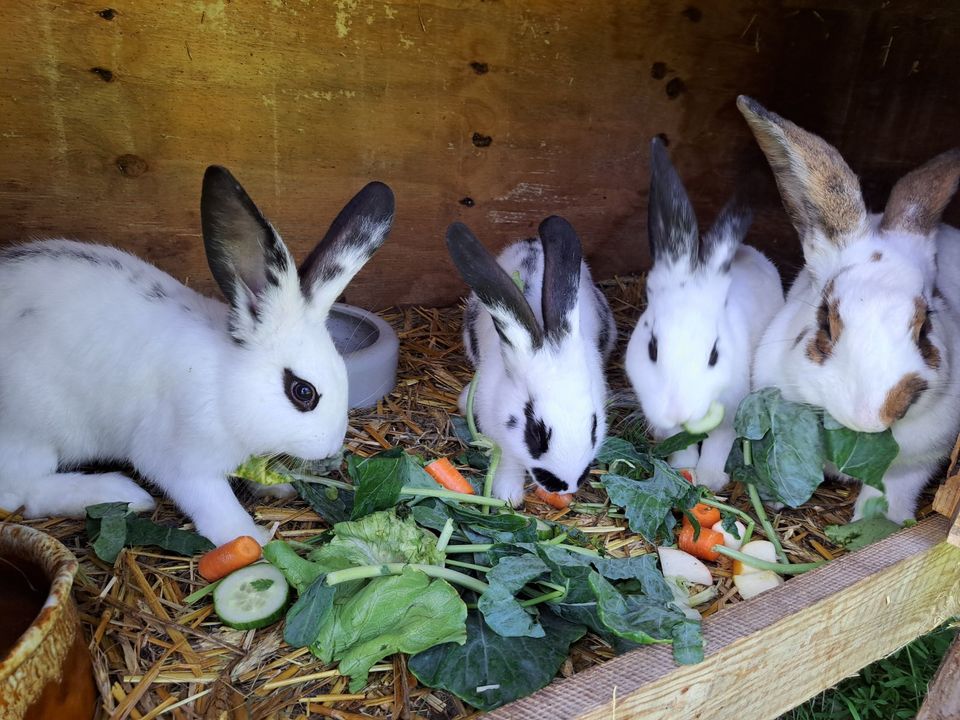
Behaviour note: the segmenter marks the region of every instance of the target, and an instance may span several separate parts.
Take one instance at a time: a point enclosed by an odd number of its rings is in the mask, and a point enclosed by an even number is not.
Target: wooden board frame
[[[880,542],[843,557],[749,601],[743,602],[703,621],[707,658],[693,666],[675,666],[669,646],[647,646],[623,655],[488,714],[492,720],[514,720],[537,717],[601,720],[743,717],[759,720],[774,718],[934,628],[960,611],[960,548],[945,542],[951,523],[945,517],[933,516]]]

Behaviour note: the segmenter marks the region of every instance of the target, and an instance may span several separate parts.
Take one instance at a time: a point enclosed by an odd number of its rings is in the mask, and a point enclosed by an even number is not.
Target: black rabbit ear
[[[371,182],[359,191],[346,205],[337,216],[324,237],[306,258],[299,270],[301,288],[305,297],[321,309],[328,309],[342,292],[350,281],[384,242],[392,226],[395,206],[393,193],[387,185],[379,182]]]
[[[699,232],[693,207],[680,178],[670,160],[663,142],[658,137],[651,141],[651,177],[648,208],[648,231],[651,255],[655,263],[675,263],[685,260],[695,265],[698,255],[698,240]]]
[[[559,216],[550,216],[539,225],[539,232],[544,254],[544,264],[542,294],[542,303],[544,330],[548,339],[557,343],[570,334],[571,330],[578,328],[578,302],[582,253],[580,240],[571,224]]]
[[[206,255],[211,272],[232,307],[237,308],[256,301],[270,285],[278,285],[292,265],[292,259],[285,245],[232,174],[222,166],[209,166],[204,175],[201,199],[201,222]]]
[[[494,325],[504,345],[518,352],[538,350],[543,345],[543,334],[531,307],[514,281],[473,234],[466,225],[457,222],[450,225],[446,233],[446,241],[451,258],[465,282],[470,286],[493,319]]]
[[[752,212],[739,197],[734,197],[723,208],[713,226],[701,239],[700,248],[699,265],[725,273],[729,271],[736,253],[745,238],[753,219]]]

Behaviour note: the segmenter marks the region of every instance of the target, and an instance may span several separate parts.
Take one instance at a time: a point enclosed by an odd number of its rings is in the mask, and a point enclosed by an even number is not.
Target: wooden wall
[[[347,199],[370,178],[385,180],[396,190],[399,212],[389,241],[347,291],[347,300],[374,308],[399,303],[450,303],[464,289],[443,252],[442,231],[454,218],[468,222],[492,247],[531,233],[544,215],[560,212],[575,222],[600,278],[642,269],[648,261],[645,232],[648,142],[655,133],[664,136],[707,224],[740,177],[759,167],[765,189],[753,238],[791,273],[798,255],[794,235],[785,222],[767,172],[733,103],[742,91],[835,142],[863,178],[869,201],[880,206],[895,177],[960,140],[960,4],[946,0],[843,1],[655,0],[199,0],[180,2],[149,0],[10,0],[0,4],[0,243],[53,234],[114,243],[133,250],[202,290],[212,289],[199,238],[199,187],[204,167],[212,162],[229,166],[301,258]]]

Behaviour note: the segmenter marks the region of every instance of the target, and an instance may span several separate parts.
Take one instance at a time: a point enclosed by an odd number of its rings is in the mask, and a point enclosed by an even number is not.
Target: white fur
[[[755,363],[755,386],[779,386],[785,398],[822,407],[845,426],[867,433],[886,429],[879,412],[889,390],[907,373],[917,373],[930,385],[903,418],[891,426],[901,451],[884,477],[889,519],[899,523],[913,517],[917,496],[954,445],[960,423],[960,403],[955,396],[960,383],[960,231],[944,225],[930,238],[901,231],[879,231],[877,216],[842,249],[821,247],[815,272],[805,267],[791,287],[783,310],[772,320],[759,346]],[[844,327],[831,355],[822,366],[811,361],[805,353],[809,333],[814,331],[823,289],[832,279]],[[914,298],[923,295],[934,309],[932,342],[940,352],[939,369],[927,367],[907,330],[914,311]],[[866,486],[857,501],[857,517],[866,499],[879,493]],[[945,297],[932,297],[934,282]],[[798,344],[794,341],[805,328],[808,335]],[[870,260],[875,251],[883,254],[880,262]]]
[[[631,336],[625,359],[626,371],[654,436],[660,440],[680,431],[682,424],[703,418],[714,400],[724,404],[723,422],[711,432],[699,451],[695,445],[669,458],[675,467],[695,467],[697,482],[717,491],[728,481],[724,466],[735,438],[733,419],[740,402],[749,393],[752,355],[763,330],[784,302],[779,274],[771,262],[754,247],[738,246],[728,273],[714,263],[692,269],[688,262],[655,264],[646,280],[647,306]],[[648,350],[652,334],[657,337],[657,361],[652,362]],[[708,363],[715,341],[719,354],[713,368]]]
[[[504,345],[497,333],[490,315],[473,293],[468,301],[464,334],[469,357],[479,373],[474,412],[481,431],[501,446],[502,458],[494,480],[493,494],[518,506],[523,500],[523,487],[533,468],[544,468],[566,484],[565,492],[575,492],[606,434],[605,404],[607,392],[603,367],[616,339],[616,329],[606,300],[595,286],[586,263],[582,261],[577,306],[570,334],[557,345],[546,339],[541,349],[533,351],[527,343],[515,341],[513,349]],[[505,248],[496,260],[509,275],[519,272],[524,284],[524,294],[541,326],[543,322],[541,299],[543,276],[543,254],[539,240],[517,242]],[[524,406],[532,398],[537,414],[551,431],[548,451],[538,458],[532,457],[524,441]],[[470,336],[471,321],[476,331],[477,347],[473,347]],[[594,415],[597,419],[595,442],[590,439]],[[461,411],[466,412],[466,388],[461,396]],[[602,331],[607,333],[606,343],[600,348],[599,341]],[[516,418],[516,427],[506,427],[510,417]]]
[[[308,459],[328,457],[340,450],[347,426],[347,380],[345,367],[324,324],[333,297],[305,299],[290,253],[285,274],[257,298],[259,321],[242,307],[238,310],[197,293],[142,260],[114,248],[62,240],[49,240],[0,251],[0,463],[0,506],[10,510],[23,506],[27,517],[50,515],[82,516],[86,505],[109,501],[129,501],[135,510],[149,510],[154,502],[148,493],[122,474],[81,474],[68,469],[99,460],[127,460],[192,518],[198,531],[218,545],[244,534],[264,540],[266,536],[233,495],[226,476],[252,454],[282,452]],[[313,384],[322,397],[313,412],[299,412],[284,394],[284,368]],[[344,275],[354,273],[363,262],[345,265]],[[233,338],[228,331],[228,314],[232,312]]]

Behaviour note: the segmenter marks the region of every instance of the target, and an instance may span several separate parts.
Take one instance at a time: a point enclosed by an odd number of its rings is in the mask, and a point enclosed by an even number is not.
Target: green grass
[[[914,717],[924,699],[927,687],[948,647],[958,632],[958,624],[948,624],[912,642],[899,651],[865,668],[856,676],[847,679],[804,704],[781,716],[779,720],[908,720]]]

